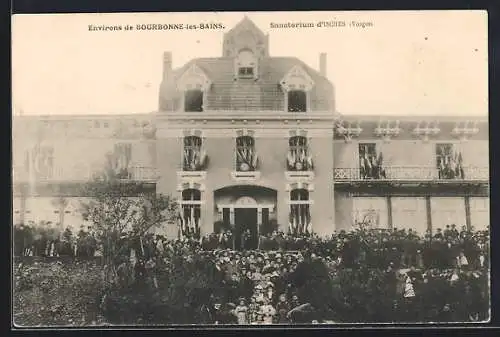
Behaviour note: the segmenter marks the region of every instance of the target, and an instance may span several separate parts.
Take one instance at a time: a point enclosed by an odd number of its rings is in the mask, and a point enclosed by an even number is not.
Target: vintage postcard
[[[295,12],[13,15],[13,48],[13,188],[12,195],[13,327],[40,328],[122,326],[230,325],[238,327],[309,324],[477,323],[490,321],[490,284],[487,13],[483,11]]]

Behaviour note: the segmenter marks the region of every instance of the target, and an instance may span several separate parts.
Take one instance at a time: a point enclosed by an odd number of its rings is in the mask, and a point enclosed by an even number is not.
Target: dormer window
[[[285,111],[292,112],[306,112],[310,110],[310,92],[314,84],[311,78],[303,68],[299,66],[295,66],[286,74],[280,82],[282,88],[284,92],[285,106]]]
[[[240,78],[248,77],[252,77],[254,76],[253,69],[252,67],[240,67],[238,71],[238,74]]]
[[[235,60],[236,64],[235,63],[236,74],[238,78],[247,78],[251,79],[256,77],[257,71],[257,61],[253,51],[249,49],[242,49],[238,54]]]
[[[306,112],[307,110],[307,95],[306,91],[302,90],[290,90],[292,91],[288,91],[288,111],[291,112]]]
[[[202,112],[203,110],[203,91],[199,89],[193,89],[185,91],[184,98],[184,102],[185,112]]]
[[[206,108],[204,104],[207,101],[206,96],[212,83],[203,70],[194,63],[190,68],[185,71],[179,79],[177,83],[178,90],[182,96],[181,103],[182,101],[181,111],[188,112],[203,112]]]

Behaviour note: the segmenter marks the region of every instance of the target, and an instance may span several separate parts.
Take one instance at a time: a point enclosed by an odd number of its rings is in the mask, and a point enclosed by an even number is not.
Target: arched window
[[[236,62],[237,74],[239,78],[254,78],[256,71],[256,59],[253,52],[248,49],[242,49],[238,54]]]
[[[258,157],[255,148],[255,141],[253,137],[249,136],[241,136],[236,138],[236,171],[255,171],[257,167],[257,163]]]
[[[310,210],[310,206],[311,202],[309,198],[309,190],[301,188],[297,188],[290,191],[290,203],[289,230],[292,235],[312,234],[312,227]]]
[[[184,139],[183,165],[183,171],[197,171],[203,169],[206,155],[202,150],[202,141],[201,137],[197,136],[185,136]]]
[[[186,201],[201,201],[201,191],[197,189],[184,189],[182,192],[182,199],[183,203]]]
[[[180,203],[181,207],[180,222],[179,226],[180,228],[180,236],[185,237],[199,237],[200,233],[201,205],[201,191],[197,189],[193,189],[189,188],[182,191],[182,199]]]
[[[198,89],[190,89],[185,91],[184,98],[184,108],[185,112],[202,112],[203,110],[203,92],[202,90],[197,88]]]
[[[288,111],[291,112],[306,112],[307,110],[307,95],[306,91],[302,90],[294,90],[296,89],[288,91]]]
[[[310,154],[308,148],[307,138],[303,136],[293,136],[289,138],[289,151],[287,157],[287,163],[289,171],[306,171],[312,169],[312,159]]]

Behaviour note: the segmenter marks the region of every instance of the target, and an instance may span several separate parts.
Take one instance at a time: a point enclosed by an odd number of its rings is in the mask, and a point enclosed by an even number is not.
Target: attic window
[[[257,60],[255,56],[253,51],[248,49],[242,49],[238,54],[237,59],[236,57],[235,71],[238,78],[254,78],[257,72],[256,68],[257,66]]]
[[[252,67],[240,67],[238,71],[238,74],[240,78],[253,78],[254,74],[253,69]]]
[[[291,90],[289,91],[288,92],[288,111],[291,112],[306,112],[307,110],[307,95],[305,91],[301,90]]]
[[[185,91],[184,102],[185,112],[202,112],[203,110],[203,91],[199,89],[193,89],[191,90],[187,90]]]

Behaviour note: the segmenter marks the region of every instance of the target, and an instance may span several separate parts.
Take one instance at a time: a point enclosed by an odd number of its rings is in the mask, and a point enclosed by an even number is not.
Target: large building
[[[105,165],[114,165],[123,183],[139,181],[141,189],[178,196],[182,206],[184,223],[196,224],[203,233],[214,231],[214,226],[234,224],[237,230],[248,229],[254,233],[277,226],[282,229],[309,230],[324,235],[362,223],[380,227],[415,228],[420,232],[453,224],[481,229],[489,227],[489,163],[487,118],[438,116],[428,117],[408,116],[402,110],[400,116],[379,116],[345,115],[336,111],[334,86],[327,77],[327,55],[319,53],[320,69],[313,69],[297,58],[269,55],[269,38],[250,19],[246,18],[224,35],[221,57],[193,59],[178,69],[172,69],[172,54],[165,51],[158,112],[117,116],[14,116],[13,130],[14,222],[47,220],[65,226],[78,226],[82,223],[78,204],[82,197],[79,187]]]

